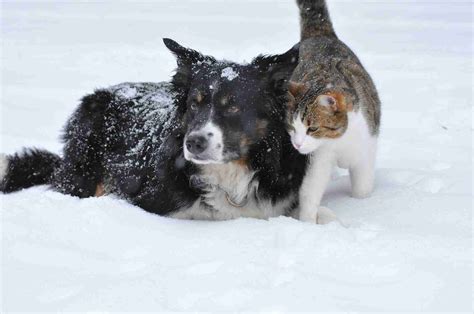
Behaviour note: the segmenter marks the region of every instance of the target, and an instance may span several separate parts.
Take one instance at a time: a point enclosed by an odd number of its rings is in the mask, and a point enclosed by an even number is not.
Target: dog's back
[[[296,195],[304,173],[306,159],[293,149],[284,127],[285,81],[296,66],[298,50],[295,48],[282,55],[257,57],[251,64],[241,65],[204,56],[193,50],[182,47],[170,40],[165,40],[166,45],[178,56],[178,68],[171,83],[126,83],[99,90],[85,97],[67,124],[64,133],[64,156],[60,158],[41,151],[32,158],[25,155],[7,157],[8,166],[0,190],[7,192],[37,184],[49,183],[60,192],[81,197],[88,197],[104,193],[114,193],[150,212],[182,218],[205,219],[228,219],[242,216],[264,218],[285,214],[296,206]],[[212,164],[201,164],[185,158],[183,147],[187,135],[204,123],[201,116],[212,120],[219,126],[222,138],[221,147],[226,159]],[[41,174],[41,180],[30,181],[30,173],[37,173],[39,161],[48,162],[48,167]],[[192,180],[204,176],[216,179],[216,184],[195,185]],[[190,97],[203,97],[203,102],[197,106]],[[17,169],[28,161],[28,174]],[[239,76],[228,75],[233,68]],[[203,111],[200,116],[195,114],[198,108]],[[12,185],[15,180],[21,184]]]

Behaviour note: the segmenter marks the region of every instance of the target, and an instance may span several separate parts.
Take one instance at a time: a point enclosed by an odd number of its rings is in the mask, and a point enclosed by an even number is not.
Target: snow
[[[132,98],[136,96],[137,95],[137,91],[136,88],[127,86],[120,86],[123,84],[120,84],[119,87],[116,92],[119,97],[128,98]]]
[[[226,78],[227,78],[227,80],[231,81],[237,77],[238,77],[238,73],[231,67],[227,67],[223,69],[221,73],[221,77]]]
[[[383,113],[375,192],[370,198],[361,200],[349,197],[350,186],[347,172],[338,170],[322,203],[334,211],[345,224],[314,225],[283,217],[268,220],[242,219],[223,222],[182,221],[151,215],[112,196],[80,200],[39,187],[8,195],[1,195],[1,311],[199,311],[389,311],[472,311],[472,48],[471,3],[467,1],[376,1],[330,1],[330,10],[338,35],[354,49],[375,80],[382,99]],[[25,146],[37,146],[60,152],[59,132],[81,97],[97,88],[128,81],[155,82],[168,80],[176,62],[161,42],[160,37],[170,37],[182,44],[215,56],[242,62],[262,53],[282,53],[297,41],[299,32],[296,6],[293,2],[243,1],[229,3],[207,0],[177,5],[175,1],[145,2],[2,2],[2,46],[1,153],[11,153]],[[133,90],[123,89],[129,97]]]
[[[134,130],[130,136],[132,138],[142,138],[132,150],[134,154],[142,152],[144,149],[148,149],[144,143],[149,141],[150,139],[152,143],[162,143],[168,135],[175,127],[175,121],[176,109],[173,105],[173,98],[175,95],[171,90],[172,86],[169,82],[151,83],[132,83],[128,82],[108,87],[107,90],[111,92],[121,100],[118,102],[130,103],[128,116],[132,117],[133,123],[142,123],[141,127],[134,128]],[[140,134],[144,132],[149,135],[144,140]],[[116,121],[109,121],[111,128],[114,128]]]

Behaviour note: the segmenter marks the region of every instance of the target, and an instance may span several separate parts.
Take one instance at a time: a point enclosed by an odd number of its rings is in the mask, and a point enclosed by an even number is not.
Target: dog
[[[40,184],[50,184],[54,190],[81,198],[113,193],[150,212],[165,216],[187,219],[222,220],[240,217],[266,218],[282,215],[291,215],[297,206],[297,196],[306,168],[306,157],[293,149],[285,125],[285,104],[287,100],[287,81],[298,62],[298,45],[281,55],[259,56],[248,64],[221,61],[180,45],[171,39],[164,39],[164,44],[177,58],[177,69],[170,83],[124,83],[96,91],[84,97],[65,127],[63,136],[64,146],[62,157],[44,150],[31,149],[9,156],[3,155],[0,162],[0,190],[7,193]]]

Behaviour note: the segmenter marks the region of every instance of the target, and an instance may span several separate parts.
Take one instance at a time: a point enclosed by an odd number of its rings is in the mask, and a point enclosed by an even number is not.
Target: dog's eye
[[[228,108],[227,111],[227,112],[231,113],[235,113],[239,112],[240,109],[236,106],[232,106]]]
[[[194,102],[192,102],[190,106],[191,111],[192,110],[196,110],[197,108],[197,104]]]

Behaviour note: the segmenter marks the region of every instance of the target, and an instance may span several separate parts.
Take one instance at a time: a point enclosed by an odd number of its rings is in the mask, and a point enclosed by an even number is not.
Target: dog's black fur
[[[295,48],[282,55],[260,56],[245,66],[225,61],[217,61],[213,58],[183,47],[171,40],[164,39],[166,46],[176,55],[178,66],[171,83],[126,83],[97,91],[84,97],[65,127],[63,138],[65,144],[62,159],[46,151],[30,150],[8,157],[8,168],[0,186],[1,191],[10,192],[38,184],[50,183],[57,191],[80,197],[89,197],[95,195],[97,186],[103,184],[107,192],[115,193],[150,212],[165,215],[190,207],[205,194],[199,185],[190,184],[190,179],[200,174],[202,165],[197,165],[183,158],[183,141],[188,131],[203,121],[202,115],[212,108],[215,120],[225,132],[226,163],[238,162],[255,173],[253,179],[259,182],[255,198],[269,200],[273,203],[297,194],[306,166],[306,159],[292,148],[284,123],[286,94],[286,80],[291,74],[297,63],[299,49]],[[225,108],[217,106],[211,94],[212,85],[218,83],[220,95],[230,102]],[[229,66],[240,74],[233,81],[221,76],[221,70]],[[202,100],[197,110],[194,97],[196,91],[200,91]],[[297,205],[295,200],[285,210],[290,211]]]

